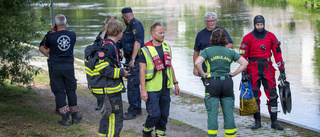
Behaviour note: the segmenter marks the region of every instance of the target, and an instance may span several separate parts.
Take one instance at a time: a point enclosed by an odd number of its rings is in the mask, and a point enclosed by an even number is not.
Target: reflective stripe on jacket
[[[121,79],[124,75],[124,71],[120,68],[119,68],[115,65],[113,66],[109,65],[109,61],[105,58],[106,59],[101,59],[97,61],[95,65],[94,70],[92,70],[88,67],[84,67],[86,68],[86,72],[88,84],[88,86],[91,92],[98,94],[108,94],[120,92],[124,89],[123,83],[122,83]],[[84,63],[87,63],[87,59],[86,62]]]

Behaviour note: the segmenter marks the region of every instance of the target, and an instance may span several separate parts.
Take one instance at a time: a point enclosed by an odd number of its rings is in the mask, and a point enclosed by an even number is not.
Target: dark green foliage
[[[23,43],[28,43],[28,41],[34,38],[39,37],[39,30],[38,26],[40,21],[39,21],[32,11],[31,3],[32,5],[40,0],[0,0],[0,63],[0,86],[4,86],[4,83],[8,81],[11,83],[20,83],[26,85],[30,85],[29,83],[34,79],[31,77],[39,73],[39,70],[35,68],[31,65],[29,65],[29,61],[32,59],[32,55],[30,53],[33,47],[23,45]]]
[[[288,4],[287,0],[246,0],[249,4],[254,5],[264,6],[271,7],[280,7],[285,8]]]
[[[320,20],[316,20],[314,24],[315,24],[315,28],[318,28],[314,30],[315,32],[315,34],[317,34],[314,39],[315,43],[314,48],[314,59],[313,57],[315,71],[315,75],[317,75],[317,78],[320,79]]]

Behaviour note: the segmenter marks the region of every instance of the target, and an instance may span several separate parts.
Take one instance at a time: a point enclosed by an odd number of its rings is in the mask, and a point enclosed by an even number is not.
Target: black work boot
[[[135,119],[137,117],[129,113],[125,113],[123,118],[124,120],[128,120]]]
[[[258,112],[254,114],[255,123],[254,124],[251,128],[252,129],[257,129],[261,127],[261,117],[260,112]]]
[[[277,121],[277,113],[271,113],[271,128],[278,130],[284,130],[284,127],[280,125]]]
[[[143,131],[143,137],[152,137],[152,131],[148,132]]]
[[[79,112],[75,112],[71,114],[72,116],[72,124],[77,124],[82,120],[82,116]]]
[[[98,99],[97,100],[97,105],[95,109],[96,110],[101,110],[103,105],[103,101]]]
[[[271,128],[279,130],[284,130],[284,127],[280,125],[277,121],[272,121],[271,124]]]
[[[61,118],[63,119],[59,120],[59,124],[63,125],[64,126],[70,126],[71,124],[70,119],[69,121],[69,116],[70,112],[65,112],[67,113],[61,113],[59,114],[63,117]]]

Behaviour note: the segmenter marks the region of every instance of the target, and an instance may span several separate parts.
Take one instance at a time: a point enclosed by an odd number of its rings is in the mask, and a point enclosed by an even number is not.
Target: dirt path
[[[170,112],[169,121],[166,132],[168,137],[202,137],[207,136],[207,116],[205,108],[203,103],[194,103],[193,104],[194,100],[189,98],[178,96],[173,95],[171,98],[171,105]],[[299,136],[298,133],[286,126],[285,130],[281,131],[274,130],[270,128],[270,121],[268,120],[262,122],[262,127],[258,130],[251,130],[250,128],[254,122],[253,117],[244,116],[240,116],[237,114],[235,114],[235,118],[237,127],[237,136],[244,137],[250,136],[261,137],[267,136],[271,137],[286,136]],[[80,111],[83,115],[83,120],[94,124],[87,126],[92,131],[97,132],[99,123],[101,116],[99,112],[94,110],[96,104],[96,100],[93,96],[89,97],[78,93],[78,104],[80,107]],[[51,91],[49,86],[37,83],[35,83],[34,89],[41,95],[43,99],[41,104],[43,109],[48,109],[49,113],[54,113],[54,97]],[[123,131],[124,130],[141,134],[143,124],[147,116],[147,112],[143,109],[143,115],[137,117],[137,119],[124,121]],[[86,80],[85,73],[82,60],[75,62],[76,77],[78,81],[79,85],[86,86]],[[36,57],[34,61],[31,62],[31,64],[42,68],[45,70],[47,69],[46,58],[42,57]],[[224,136],[223,123],[223,117],[220,112],[218,120],[219,124],[219,129],[218,136]],[[128,107],[127,99],[126,94],[122,94],[123,96],[124,111],[126,111]],[[144,102],[142,100],[142,106],[145,108]],[[183,122],[182,124],[176,120]],[[90,94],[88,90],[86,91]]]

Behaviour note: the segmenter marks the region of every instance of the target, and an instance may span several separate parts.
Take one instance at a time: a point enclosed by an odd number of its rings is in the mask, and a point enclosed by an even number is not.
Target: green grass
[[[0,136],[31,136],[35,137],[52,136],[92,136],[96,133],[91,133],[86,130],[85,122],[75,125],[67,127],[64,127],[56,123],[61,117],[58,115],[52,115],[52,113],[45,112],[45,110],[42,110],[37,107],[39,99],[39,97],[35,91],[29,90],[23,86],[15,85],[7,85],[1,88],[0,93]]]
[[[48,86],[50,86],[49,83],[50,85],[49,73],[47,71],[43,70],[35,77],[35,81],[37,81],[44,84]],[[82,94],[88,98],[94,97],[93,96],[90,91],[89,91],[87,87],[79,85],[78,83],[77,86],[78,84],[77,88],[77,92],[81,93]]]
[[[88,98],[90,98],[94,97],[87,87],[82,86],[81,87],[78,83],[77,92],[83,95]]]
[[[34,80],[42,83],[47,84],[49,85],[50,83],[49,75],[48,71],[46,71],[42,69],[40,73],[36,76]]]

